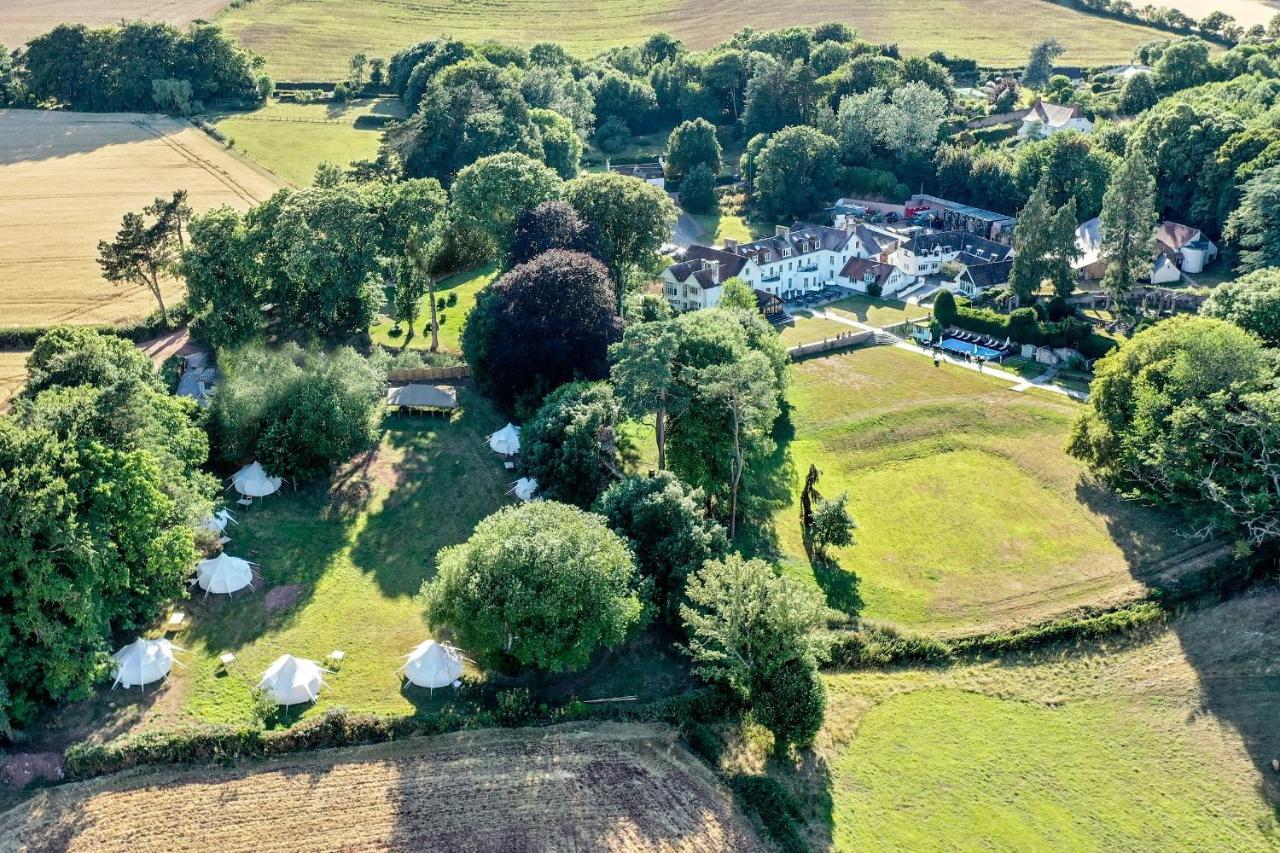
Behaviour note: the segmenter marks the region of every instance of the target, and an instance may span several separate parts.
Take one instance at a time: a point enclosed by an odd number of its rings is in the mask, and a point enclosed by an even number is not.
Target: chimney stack
[[[729,238],[725,238],[723,242],[724,249],[731,251],[736,250],[739,242],[735,239]]]
[[[789,235],[789,227],[785,225],[777,225],[775,228],[775,237],[783,237]]]

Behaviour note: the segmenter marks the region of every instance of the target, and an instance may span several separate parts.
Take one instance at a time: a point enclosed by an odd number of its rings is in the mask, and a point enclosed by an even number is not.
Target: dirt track
[[[316,752],[245,768],[140,771],[45,791],[0,817],[0,850],[44,849],[105,851],[412,849],[440,851],[541,850],[759,850],[759,842],[707,768],[677,744],[671,730],[640,725],[596,724],[466,733],[359,748]]]

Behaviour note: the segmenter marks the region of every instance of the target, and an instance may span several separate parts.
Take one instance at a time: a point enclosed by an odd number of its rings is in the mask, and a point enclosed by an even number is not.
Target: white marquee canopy
[[[287,654],[279,657],[266,669],[257,688],[265,690],[278,704],[287,706],[316,700],[320,689],[324,685],[323,678],[324,671],[316,661],[301,659]]]
[[[533,499],[533,496],[538,488],[538,483],[536,479],[526,477],[522,477],[513,483],[508,493],[513,495],[522,502],[527,502]]]
[[[415,685],[432,689],[450,685],[460,677],[462,672],[462,658],[457,649],[447,644],[440,644],[428,638],[407,655],[407,663],[401,668],[406,678]]]

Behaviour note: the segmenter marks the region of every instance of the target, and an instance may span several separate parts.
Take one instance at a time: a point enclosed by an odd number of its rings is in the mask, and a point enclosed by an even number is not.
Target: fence
[[[394,370],[388,371],[388,381],[393,382],[410,382],[468,379],[471,375],[468,365],[459,365],[459,366],[435,368],[415,368]]]
[[[810,355],[855,347],[871,341],[875,337],[872,331],[840,332],[834,338],[826,338],[821,341],[800,345],[789,348],[788,353],[793,361],[798,361]]]

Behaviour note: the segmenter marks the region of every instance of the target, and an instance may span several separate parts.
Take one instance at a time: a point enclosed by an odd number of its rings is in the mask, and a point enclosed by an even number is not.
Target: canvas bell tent
[[[283,482],[282,478],[269,476],[261,464],[255,461],[236,472],[231,479],[232,485],[237,492],[248,498],[260,498],[274,493],[280,489]]]
[[[504,456],[510,456],[519,452],[520,446],[520,428],[509,422],[504,428],[488,436],[488,444],[493,451]]]
[[[175,662],[173,652],[179,649],[166,639],[146,639],[139,637],[132,643],[123,647],[112,656],[115,678],[113,686],[138,687],[163,679],[169,674]]]
[[[313,702],[317,699],[320,688],[324,686],[323,677],[324,671],[316,661],[298,658],[287,654],[279,657],[266,669],[258,687],[268,693],[274,701],[281,705],[288,706],[305,702]]]
[[[204,519],[201,523],[201,528],[212,533],[220,534],[224,532],[229,524],[239,524],[235,517],[225,508]]]
[[[450,685],[460,678],[462,671],[462,656],[454,647],[428,639],[419,645],[406,656],[407,661],[402,668],[405,678],[415,685],[432,689]]]
[[[198,563],[195,581],[206,593],[223,594],[230,594],[252,585],[253,570],[250,562],[223,552],[214,558],[203,560]]]
[[[533,499],[538,487],[537,479],[523,477],[512,483],[508,493],[523,502],[527,502]]]

